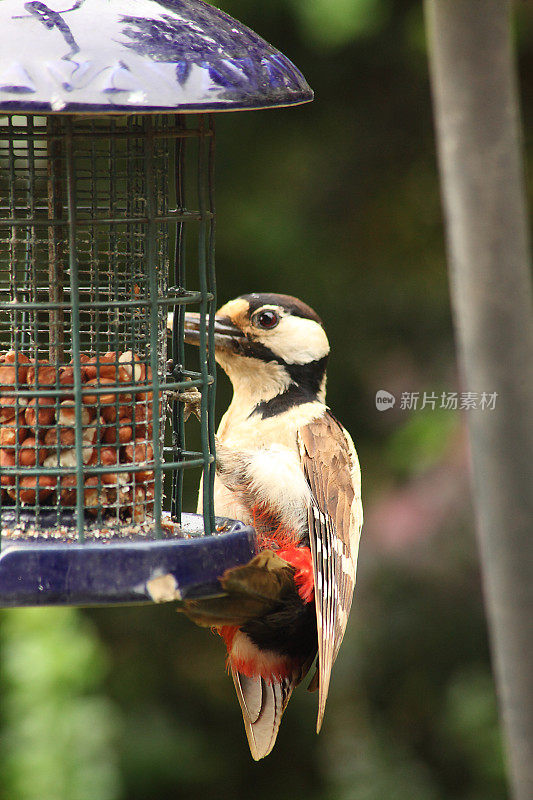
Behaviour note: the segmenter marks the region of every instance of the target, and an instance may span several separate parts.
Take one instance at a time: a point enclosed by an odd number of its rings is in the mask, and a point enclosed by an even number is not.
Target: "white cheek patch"
[[[239,397],[239,404],[245,407],[256,405],[260,400],[269,400],[286,390],[290,384],[290,377],[282,366],[274,362],[263,362],[255,358],[233,355],[222,352],[216,354],[216,360],[231,380],[235,396]]]
[[[283,520],[294,529],[298,530],[305,526],[307,518],[307,509],[311,499],[311,493],[302,471],[299,459],[296,453],[281,445],[270,445],[268,449],[260,449],[250,455],[249,466],[250,487],[257,498],[279,511]]]
[[[321,359],[329,353],[329,343],[326,335],[321,325],[314,321],[290,315],[282,317],[279,324],[270,335],[265,335],[262,339],[263,343],[275,354],[290,364],[304,364]]]

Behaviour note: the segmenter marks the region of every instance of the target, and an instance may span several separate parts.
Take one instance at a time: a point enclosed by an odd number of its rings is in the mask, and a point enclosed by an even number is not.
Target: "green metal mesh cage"
[[[162,509],[167,507],[179,522],[184,469],[192,467],[204,469],[203,498],[205,532],[214,531],[212,492],[214,473],[214,365],[207,324],[199,349],[198,369],[185,370],[183,323],[184,309],[192,304],[205,321],[214,317],[213,124],[210,115],[129,115],[119,116],[7,116],[0,120],[0,505],[3,536],[15,535],[22,528],[59,535],[68,528],[82,541],[87,529],[132,530],[162,537]],[[201,391],[201,449],[195,453],[186,449],[182,406],[175,393],[193,385]],[[173,335],[167,338],[167,314],[174,311]]]

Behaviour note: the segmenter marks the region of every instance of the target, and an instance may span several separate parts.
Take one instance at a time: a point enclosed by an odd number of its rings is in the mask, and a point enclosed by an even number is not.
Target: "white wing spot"
[[[354,562],[350,558],[343,555],[341,560],[342,564],[342,571],[346,574],[355,582],[356,569]]]

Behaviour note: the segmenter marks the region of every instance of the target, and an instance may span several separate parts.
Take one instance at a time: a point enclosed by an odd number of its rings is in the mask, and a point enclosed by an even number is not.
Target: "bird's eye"
[[[256,313],[253,318],[253,324],[261,328],[268,330],[276,327],[280,320],[279,315],[275,311],[271,310],[264,310]]]

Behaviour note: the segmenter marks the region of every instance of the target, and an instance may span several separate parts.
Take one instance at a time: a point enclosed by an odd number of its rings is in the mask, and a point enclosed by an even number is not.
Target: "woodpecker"
[[[358,547],[363,518],[359,461],[351,437],[325,405],[326,368],[330,347],[321,319],[308,305],[292,296],[254,292],[229,301],[216,314],[214,322],[215,359],[233,384],[233,399],[222,419],[217,434],[217,464],[214,493],[215,513],[251,524],[257,530],[260,552],[247,566],[228,571],[221,579],[227,594],[225,605],[200,601],[189,603],[186,612],[197,622],[214,626],[226,642],[231,671],[252,756],[257,761],[272,751],[283,714],[294,687],[303,679],[318,655],[317,670],[309,688],[319,690],[317,732],[321,729],[332,669],[344,635],[355,584]],[[200,315],[185,314],[185,340],[196,345],[200,337]]]

